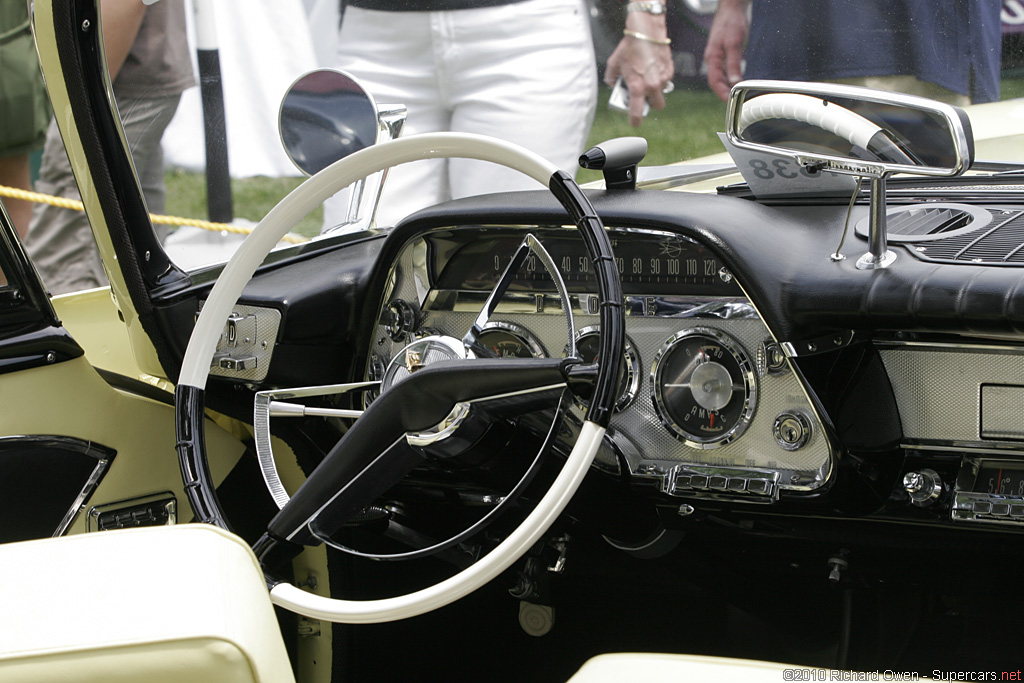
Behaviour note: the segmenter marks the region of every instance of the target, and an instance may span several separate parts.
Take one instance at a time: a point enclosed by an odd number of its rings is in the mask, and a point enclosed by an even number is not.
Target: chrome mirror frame
[[[401,104],[377,104],[371,93],[353,76],[342,70],[329,68],[320,68],[305,73],[295,79],[286,91],[281,101],[278,118],[279,135],[286,154],[299,171],[308,177],[312,173],[298,161],[286,141],[286,103],[290,95],[308,79],[317,75],[333,75],[347,82],[348,92],[355,92],[363,96],[376,116],[376,134],[370,145],[396,139],[401,136],[407,117],[407,108]],[[385,169],[352,184],[348,208],[343,222],[324,231],[329,232],[340,230],[351,232],[373,227],[387,173]]]
[[[929,176],[948,177],[960,175],[968,169],[973,159],[973,139],[967,114],[958,107],[921,97],[854,86],[790,81],[751,80],[738,83],[731,91],[726,120],[727,135],[731,143],[742,149],[792,157],[802,166],[836,173],[867,177],[906,173]],[[902,164],[858,159],[847,156],[805,151],[753,142],[743,138],[739,129],[742,109],[748,95],[754,91],[811,96],[827,102],[834,99],[846,99],[905,108],[929,114],[945,125],[949,133],[954,163],[947,167]]]

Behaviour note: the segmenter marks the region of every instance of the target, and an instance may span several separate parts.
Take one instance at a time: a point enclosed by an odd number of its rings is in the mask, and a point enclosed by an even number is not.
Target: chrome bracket
[[[305,417],[310,416],[340,418],[355,418],[360,416],[364,411],[315,407],[274,399],[288,399],[320,396],[339,395],[353,391],[379,388],[379,381],[292,388],[257,392],[254,401],[254,433],[257,456],[263,477],[272,498],[280,510],[291,500],[280,479],[274,459],[271,444],[270,417]]]

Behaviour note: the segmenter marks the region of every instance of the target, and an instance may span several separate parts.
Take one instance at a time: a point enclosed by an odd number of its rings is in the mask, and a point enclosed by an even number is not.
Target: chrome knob
[[[903,479],[903,486],[913,505],[921,507],[929,506],[939,499],[944,489],[943,483],[938,473],[933,470],[926,468],[919,471],[908,472]]]
[[[389,337],[395,342],[400,342],[406,339],[415,328],[417,320],[416,312],[410,304],[400,299],[396,299],[388,305],[381,318],[381,323]]]

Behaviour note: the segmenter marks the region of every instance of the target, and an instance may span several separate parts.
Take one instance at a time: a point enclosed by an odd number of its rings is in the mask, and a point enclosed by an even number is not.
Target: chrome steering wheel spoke
[[[565,353],[569,357],[577,357],[575,346],[575,330],[571,302],[567,288],[553,259],[535,235],[528,233],[513,255],[511,260],[487,298],[480,313],[462,340],[466,347],[479,357],[485,357],[492,354],[479,342],[479,337],[496,309],[499,302],[507,290],[512,280],[531,252],[536,255],[555,284],[566,317],[568,332],[568,342]]]
[[[281,389],[257,392],[254,401],[254,431],[256,452],[265,483],[278,509],[283,509],[291,498],[281,482],[274,458],[271,443],[270,417],[300,417],[309,416],[343,418],[357,418],[365,411],[314,407],[274,399],[292,399],[340,395],[360,390],[371,390],[379,388],[380,381],[364,382]]]

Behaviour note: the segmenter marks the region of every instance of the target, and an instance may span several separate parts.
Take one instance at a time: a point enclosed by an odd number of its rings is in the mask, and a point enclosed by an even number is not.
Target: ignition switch
[[[773,433],[780,447],[788,451],[795,451],[807,444],[811,434],[811,427],[810,422],[801,412],[786,412],[780,414],[776,417],[773,427]]]

